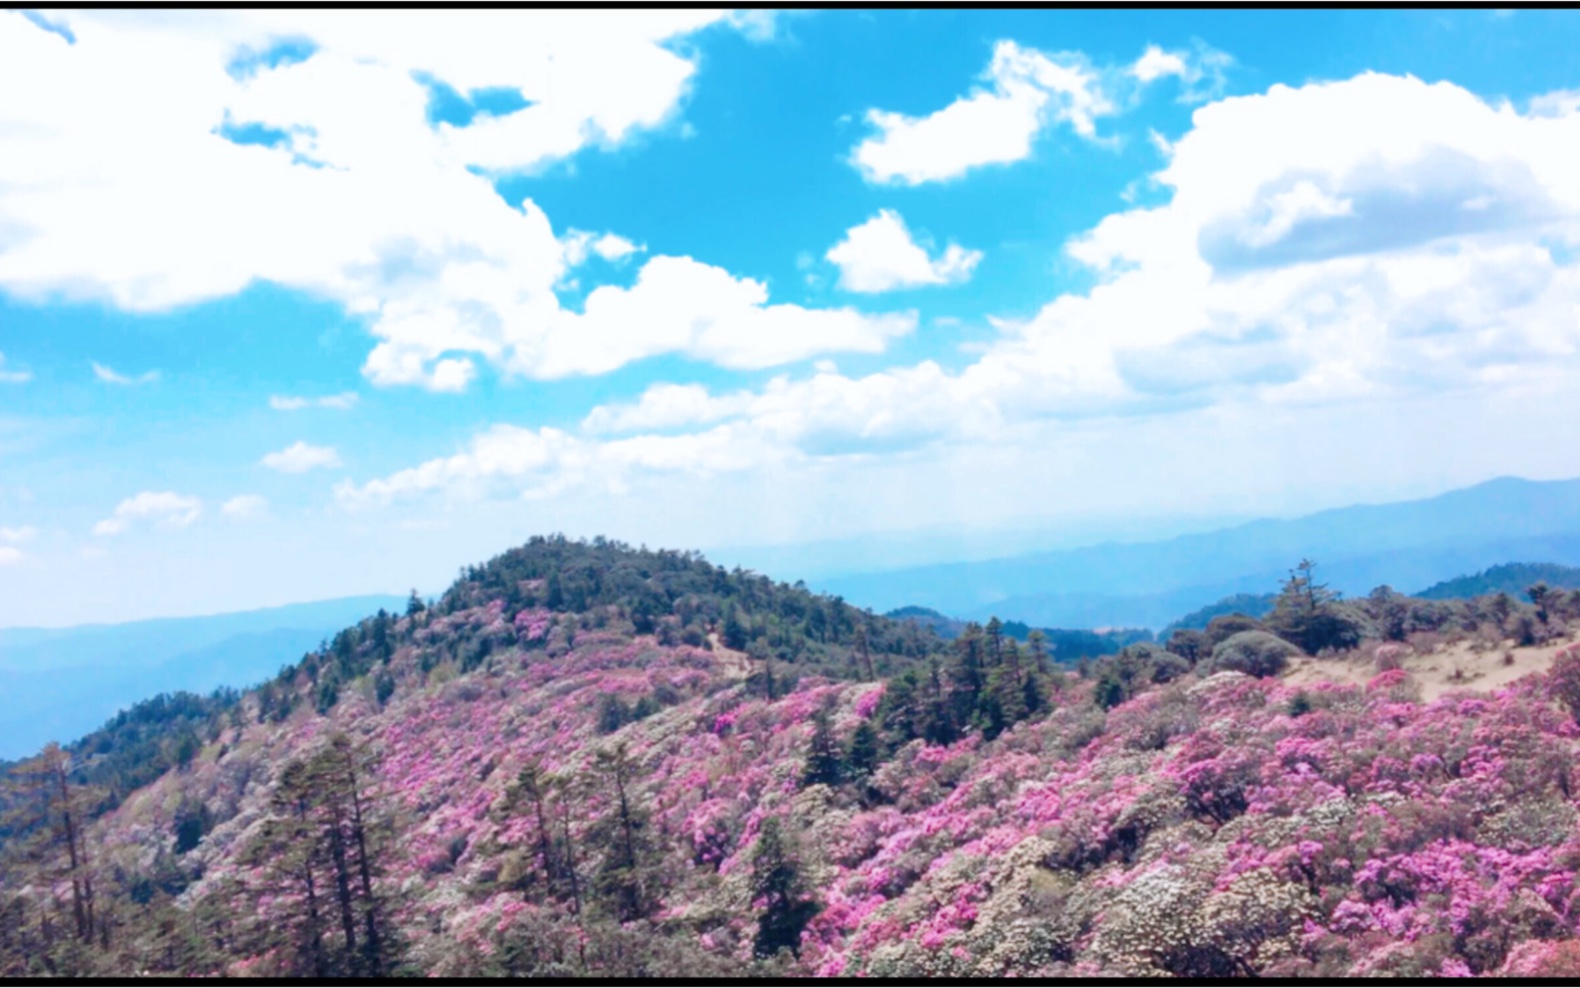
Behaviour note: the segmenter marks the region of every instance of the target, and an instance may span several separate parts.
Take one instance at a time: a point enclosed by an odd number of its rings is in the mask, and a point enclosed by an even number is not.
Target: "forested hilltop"
[[[149,700],[76,743],[6,767],[0,842],[0,975],[494,976],[1071,975],[1573,975],[1580,971],[1576,743],[1580,735],[1580,594],[1533,585],[1525,593],[1431,602],[1386,589],[1347,601],[1323,587],[1309,562],[1296,566],[1264,615],[1224,614],[1102,657],[1060,662],[1045,634],[992,621],[945,639],[918,621],[891,619],[690,554],[542,537],[464,573],[440,599],[364,619],[255,690]],[[1436,676],[1448,664],[1459,674],[1439,696]]]

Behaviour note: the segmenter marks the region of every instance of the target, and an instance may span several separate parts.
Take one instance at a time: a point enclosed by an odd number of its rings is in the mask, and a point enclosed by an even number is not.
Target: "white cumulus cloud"
[[[167,528],[185,527],[195,521],[201,512],[202,501],[194,496],[185,496],[172,492],[144,491],[119,503],[111,516],[96,523],[92,533],[97,536],[111,536],[124,533],[131,525],[141,522],[151,522]]]
[[[913,239],[901,216],[895,211],[884,209],[867,221],[848,230],[844,239],[828,251],[824,257],[840,269],[840,287],[853,292],[876,293],[902,288],[965,282],[982,258],[982,252],[950,243],[939,257],[933,258]]]
[[[583,483],[618,487],[644,462],[675,471],[717,471],[735,455],[741,464],[808,463],[917,449],[1046,443],[1051,426],[1107,421],[1170,422],[1172,413],[1219,410],[1238,421],[1300,408],[1348,408],[1457,394],[1472,407],[1541,389],[1562,388],[1580,372],[1580,172],[1571,166],[1580,140],[1580,114],[1524,114],[1450,84],[1368,73],[1350,80],[1273,89],[1202,106],[1156,181],[1172,194],[1167,204],[1116,212],[1070,243],[1067,252],[1099,279],[1094,289],[1056,296],[1029,320],[995,323],[1000,335],[959,371],[928,362],[851,377],[822,362],[809,377],[777,376],[758,390],[714,394],[699,385],[653,385],[635,403],[603,405],[584,418],[582,435],[500,426],[459,454],[342,491],[358,503],[442,490],[551,491]]]
[[[341,466],[341,462],[335,449],[331,447],[315,446],[302,441],[298,441],[282,450],[265,455],[260,461],[263,466],[283,473],[296,474],[304,473],[316,468],[328,468]]]
[[[510,356],[507,366],[531,376],[544,377],[604,373],[639,359],[671,352],[733,369],[758,369],[796,361],[831,351],[878,353],[893,339],[914,331],[915,313],[868,315],[852,309],[810,309],[791,304],[769,304],[767,285],[685,257],[657,256],[645,263],[632,287],[601,286],[588,294],[581,313],[563,312],[556,317],[552,329],[529,346],[523,345]]]
[[[0,106],[0,290],[30,299],[89,298],[133,312],[156,312],[235,294],[261,281],[336,302],[365,321],[376,342],[362,369],[372,383],[456,391],[475,379],[484,363],[534,378],[586,372],[609,361],[566,356],[589,319],[562,309],[555,291],[574,259],[536,203],[502,201],[491,178],[535,170],[585,150],[614,147],[674,120],[692,83],[697,64],[681,41],[714,24],[759,35],[766,21],[709,11],[396,11],[373,19],[354,11],[94,12],[52,13],[76,42],[14,13],[0,15],[0,91],[31,94]],[[736,364],[756,366],[818,347],[864,351],[893,321],[765,306],[749,323],[813,341],[788,347],[717,325],[678,352],[704,360],[717,351]],[[526,106],[512,113],[477,115],[464,125],[428,120],[429,80],[465,94],[484,89],[514,90]],[[644,339],[641,324],[621,329],[627,355],[672,352],[667,333],[696,314],[690,301],[665,294],[674,310],[653,313],[658,339]],[[579,247],[608,259],[629,258],[643,248],[606,232]],[[644,285],[661,281],[690,259],[652,259],[644,270]]]
[[[1533,97],[1529,102],[1530,115],[1548,117],[1561,117],[1580,113],[1580,89],[1567,89],[1554,91]]]
[[[624,237],[611,233],[607,233],[594,240],[591,246],[593,251],[606,260],[617,260],[644,249],[636,245]]]
[[[15,545],[29,541],[36,537],[37,531],[33,526],[22,526],[18,527],[0,527],[0,543]]]
[[[1150,45],[1133,65],[1131,71],[1134,76],[1143,83],[1152,81],[1165,76],[1184,76],[1188,71],[1188,66],[1183,56],[1175,52],[1167,52],[1155,45]]]
[[[935,113],[920,118],[874,109],[866,116],[876,133],[856,146],[851,160],[871,182],[915,185],[957,177],[974,167],[1022,160],[1030,155],[1033,137],[1050,122],[1065,122],[1080,136],[1094,139],[1096,118],[1117,112],[1117,105],[1104,93],[1099,75],[1079,56],[1067,54],[1050,56],[1008,41],[998,41],[981,86]]]
[[[26,554],[19,549],[12,546],[0,546],[0,566],[20,564],[26,557]]]

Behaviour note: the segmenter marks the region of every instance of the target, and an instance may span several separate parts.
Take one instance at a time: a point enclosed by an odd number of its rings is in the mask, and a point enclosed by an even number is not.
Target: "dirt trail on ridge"
[[[1440,645],[1434,650],[1406,656],[1399,664],[1420,684],[1423,701],[1430,702],[1451,691],[1493,692],[1527,675],[1549,669],[1555,654],[1576,640],[1572,633],[1562,639],[1539,646],[1516,647],[1509,641],[1501,647],[1478,652],[1471,649],[1469,642]],[[1334,658],[1297,657],[1282,676],[1288,685],[1299,686],[1325,682],[1362,686],[1379,672],[1368,650]],[[1505,654],[1512,656],[1512,662],[1506,662]]]
[[[752,660],[747,653],[726,648],[722,643],[717,632],[707,634],[707,640],[713,653],[720,665],[728,675],[744,679],[749,678],[752,670]]]

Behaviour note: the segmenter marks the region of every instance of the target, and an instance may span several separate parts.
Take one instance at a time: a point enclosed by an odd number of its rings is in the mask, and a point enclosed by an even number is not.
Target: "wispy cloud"
[[[132,524],[143,521],[150,521],[169,528],[178,528],[191,524],[200,515],[202,503],[196,496],[185,496],[172,492],[160,492],[144,491],[119,503],[111,516],[98,522],[92,530],[95,536],[112,536],[124,533]]]
[[[874,133],[856,146],[849,159],[870,183],[912,185],[956,179],[976,168],[1022,161],[1032,156],[1035,139],[1051,128],[1063,124],[1085,141],[1110,146],[1114,139],[1097,134],[1097,121],[1133,109],[1145,88],[1167,77],[1179,80],[1181,103],[1202,102],[1220,95],[1232,57],[1200,43],[1192,50],[1166,50],[1151,44],[1133,64],[1098,66],[1079,52],[1047,53],[1003,39],[995,46],[992,60],[970,92],[931,114],[918,117],[872,108],[865,116]]]
[[[876,109],[868,110],[867,121],[877,132],[856,147],[850,160],[870,182],[912,185],[952,179],[980,166],[1021,161],[1030,155],[1034,137],[1051,122],[1065,122],[1081,137],[1096,140],[1095,119],[1117,112],[1118,106],[1105,92],[1100,75],[1079,55],[1061,54],[1049,56],[1006,40],[998,43],[980,86],[943,109],[921,118]]]
[[[289,396],[271,396],[268,403],[272,409],[282,411],[294,411],[313,407],[344,410],[354,407],[360,399],[356,392],[344,392],[339,394],[319,397]]]
[[[120,373],[105,365],[95,362],[90,362],[96,378],[101,382],[118,385],[134,385],[150,383],[158,380],[159,372],[151,370],[136,376],[131,376]]]
[[[610,231],[600,235],[585,231],[572,229],[561,240],[566,264],[573,268],[582,265],[592,253],[607,261],[618,261],[633,254],[645,252],[647,248]]]
[[[30,526],[21,527],[0,527],[0,566],[18,564],[26,558],[26,554],[17,546],[34,538],[38,532]]]
[[[0,543],[14,545],[29,541],[37,536],[37,530],[29,525],[19,527],[0,527]]]
[[[316,468],[327,468],[340,466],[341,462],[334,448],[310,445],[302,440],[284,449],[265,455],[261,461],[263,466],[285,473],[296,474],[304,473]]]
[[[239,495],[226,501],[221,508],[222,513],[229,517],[240,519],[249,519],[261,516],[268,510],[268,500],[259,495]]]
[[[1129,74],[1143,86],[1170,77],[1178,79],[1181,86],[1179,100],[1186,103],[1200,103],[1221,95],[1226,83],[1227,70],[1234,64],[1233,57],[1198,42],[1194,51],[1178,50],[1166,50],[1151,44],[1129,69]]]
[[[0,383],[11,383],[16,384],[25,383],[31,380],[33,376],[31,372],[22,370],[5,370],[5,355],[0,352]]]

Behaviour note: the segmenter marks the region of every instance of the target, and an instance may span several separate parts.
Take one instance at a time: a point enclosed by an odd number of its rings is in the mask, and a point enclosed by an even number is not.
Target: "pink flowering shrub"
[[[1552,978],[1572,981],[1580,977],[1580,941],[1572,938],[1557,940],[1530,940],[1520,943],[1511,950],[1505,963],[1497,972],[1499,977],[1520,978]]]
[[[882,685],[863,692],[856,700],[853,707],[855,715],[863,719],[870,718],[876,710],[882,699],[885,691]]]
[[[1409,646],[1399,643],[1387,643],[1377,647],[1374,653],[1375,668],[1380,673],[1400,669],[1405,658],[1411,654],[1411,650]]]
[[[1548,693],[1553,699],[1562,704],[1573,714],[1576,719],[1580,721],[1580,642],[1566,647],[1557,654],[1548,675]]]
[[[553,613],[543,610],[523,610],[517,614],[514,620],[514,626],[517,633],[524,641],[535,642],[545,639],[553,623]]]
[[[662,940],[737,967],[749,961],[761,897],[753,894],[754,857],[768,821],[793,836],[801,872],[817,907],[786,970],[833,976],[953,977],[1142,975],[1336,977],[1365,975],[1571,977],[1580,971],[1580,841],[1572,753],[1580,734],[1570,697],[1580,700],[1580,649],[1568,648],[1551,670],[1488,694],[1454,693],[1425,704],[1408,673],[1378,651],[1379,673],[1363,687],[1317,684],[1295,688],[1232,671],[1186,676],[1103,712],[1076,680],[1051,711],[986,742],[975,731],[949,744],[887,744],[877,769],[857,782],[804,786],[808,746],[824,710],[840,746],[878,713],[884,687],[805,676],[789,694],[766,699],[729,655],[591,628],[539,609],[506,616],[491,604],[431,621],[516,633],[490,663],[440,683],[421,666],[421,650],[443,647],[439,636],[403,649],[388,666],[401,688],[384,708],[352,688],[326,718],[304,709],[283,723],[249,724],[229,747],[135,794],[100,823],[106,866],[151,859],[170,828],[167,809],[189,794],[229,813],[190,857],[203,871],[187,896],[217,895],[250,875],[234,858],[243,836],[262,818],[271,768],[334,728],[354,733],[379,749],[387,798],[402,828],[387,865],[389,886],[401,890],[396,920],[425,972],[479,978],[498,957],[528,955],[567,965],[581,951],[638,949],[594,940],[565,903],[544,897],[540,826],[517,781],[528,765],[542,772],[556,841],[568,834],[587,885],[605,863],[598,829],[616,807],[596,754],[622,743],[632,766],[627,796],[644,811],[663,888],[650,926],[631,926],[630,945]],[[598,711],[609,695],[628,703],[657,696],[646,715],[601,733]],[[228,973],[269,972],[269,962],[253,958]]]

